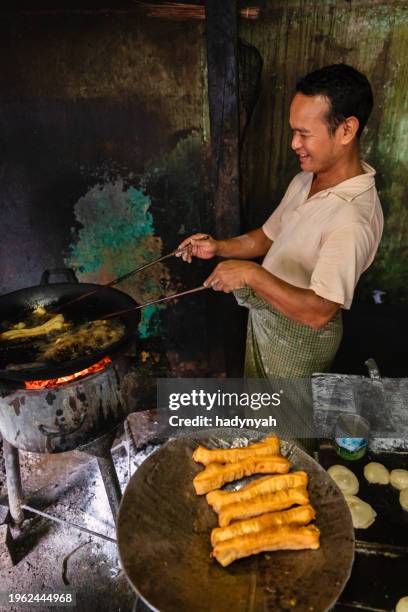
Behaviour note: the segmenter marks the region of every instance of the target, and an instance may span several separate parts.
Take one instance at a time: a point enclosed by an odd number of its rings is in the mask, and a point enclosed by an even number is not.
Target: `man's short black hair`
[[[367,77],[354,68],[345,64],[335,64],[313,71],[299,80],[296,86],[296,91],[308,96],[323,95],[327,100],[330,108],[326,118],[329,132],[332,136],[340,124],[350,116],[356,117],[359,122],[357,137],[359,138],[367,122],[373,106],[373,96],[371,87]]]

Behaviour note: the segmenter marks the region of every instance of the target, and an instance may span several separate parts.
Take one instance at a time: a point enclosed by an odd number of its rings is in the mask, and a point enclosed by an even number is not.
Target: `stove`
[[[109,503],[114,517],[119,507],[121,492],[110,450],[117,427],[135,407],[135,401],[139,394],[140,378],[135,357],[122,354],[113,359],[106,357],[84,370],[58,378],[36,381],[5,383],[0,385],[0,429],[3,439],[9,506],[12,519],[17,525],[24,520],[24,509],[42,514],[34,508],[25,504],[20,474],[19,450],[41,453],[58,453],[77,449],[96,457],[103,479]]]

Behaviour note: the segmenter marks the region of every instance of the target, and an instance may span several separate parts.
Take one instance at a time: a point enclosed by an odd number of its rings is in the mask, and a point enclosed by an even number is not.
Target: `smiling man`
[[[191,245],[181,256],[190,263],[193,256],[205,259],[220,256],[228,259],[217,265],[204,284],[218,291],[233,292],[240,304],[249,308],[245,371],[247,377],[287,378],[308,377],[315,371],[328,371],[342,338],[342,323],[340,309],[349,309],[359,277],[373,261],[382,234],[383,216],[374,181],[375,170],[360,159],[359,139],[369,117],[373,103],[371,87],[366,77],[350,66],[337,64],[314,71],[300,80],[290,107],[291,147],[299,159],[301,171],[291,182],[281,202],[263,226],[242,236],[219,241],[197,233],[181,243],[181,248]],[[246,260],[264,256],[262,265]]]

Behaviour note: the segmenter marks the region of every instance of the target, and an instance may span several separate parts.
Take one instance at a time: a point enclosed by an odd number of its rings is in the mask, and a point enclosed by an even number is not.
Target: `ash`
[[[75,610],[81,612],[98,611],[118,611],[148,610],[139,602],[135,608],[137,597],[127,580],[121,568],[116,544],[88,534],[68,525],[61,525],[25,511],[27,518],[20,528],[10,526],[14,567],[0,567],[0,582],[2,591],[33,593],[51,593],[70,588],[76,593]],[[96,459],[78,451],[51,455],[20,452],[20,459],[23,487],[26,503],[47,513],[116,539],[115,527]],[[122,429],[112,447],[112,454],[122,491],[138,466],[160,446],[156,444],[143,443],[137,453],[128,429],[126,436]],[[3,456],[0,449],[0,503],[6,504],[6,489]],[[0,606],[1,611],[18,611],[22,607],[12,606]],[[40,604],[31,609],[39,611],[50,610],[47,606]]]

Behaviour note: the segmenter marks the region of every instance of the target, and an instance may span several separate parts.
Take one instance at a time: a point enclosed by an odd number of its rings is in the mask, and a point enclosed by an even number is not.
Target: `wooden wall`
[[[391,301],[407,300],[408,270],[408,106],[407,86],[408,80],[408,4],[402,0],[269,0],[260,20],[253,22],[240,21],[240,36],[258,48],[263,58],[262,92],[248,133],[244,153],[242,175],[243,197],[250,227],[258,226],[277,205],[289,181],[298,170],[297,161],[289,146],[291,136],[288,121],[288,110],[297,79],[307,72],[327,64],[342,62],[351,64],[366,74],[372,83],[375,99],[375,106],[362,142],[363,157],[377,169],[377,184],[386,219],[384,236],[375,264],[361,279],[359,294],[361,298],[372,289],[379,288],[388,292]]]

